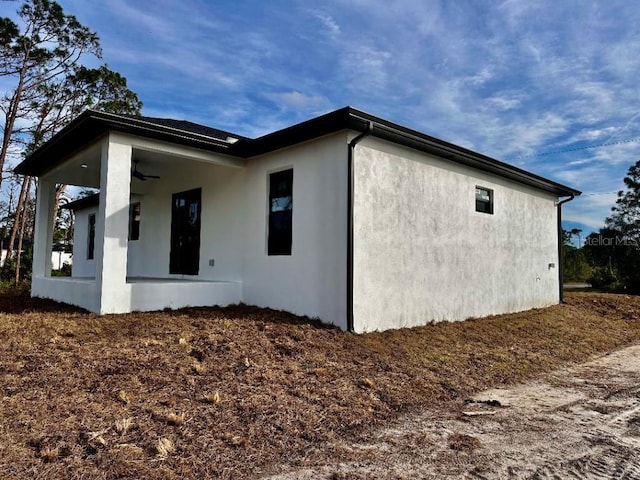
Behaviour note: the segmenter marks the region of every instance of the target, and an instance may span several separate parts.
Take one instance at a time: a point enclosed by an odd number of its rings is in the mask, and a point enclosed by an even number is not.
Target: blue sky
[[[249,136],[257,136],[346,105],[352,106],[505,161],[582,190],[585,195],[564,206],[565,228],[598,229],[609,212],[628,167],[640,158],[640,4],[632,1],[516,0],[499,1],[355,0],[296,1],[126,0],[58,0],[63,8],[99,34],[104,52],[103,61],[128,78],[129,86],[143,99],[145,115],[186,119]],[[0,15],[12,16],[19,2],[0,2]]]

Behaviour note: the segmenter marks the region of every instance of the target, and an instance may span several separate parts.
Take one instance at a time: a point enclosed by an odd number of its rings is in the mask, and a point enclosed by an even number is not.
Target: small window
[[[268,255],[291,255],[292,245],[292,192],[293,170],[287,170],[270,174],[269,179],[269,213],[268,236]]]
[[[493,214],[493,190],[482,187],[476,186],[475,191],[475,195],[476,211],[482,213]]]
[[[96,214],[89,214],[88,219],[88,234],[87,255],[87,259],[94,259],[95,239],[95,234]]]
[[[139,240],[140,231],[141,206],[140,202],[130,204],[129,219],[129,234],[128,239],[131,241]]]

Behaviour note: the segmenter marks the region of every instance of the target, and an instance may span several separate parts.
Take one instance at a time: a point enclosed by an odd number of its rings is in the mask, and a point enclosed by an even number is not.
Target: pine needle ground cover
[[[151,479],[260,477],[282,464],[301,466],[340,454],[331,447],[340,438],[354,437],[394,419],[404,412],[457,405],[477,390],[519,382],[558,367],[640,341],[640,297],[579,293],[566,295],[567,304],[520,313],[356,336],[286,313],[245,306],[188,309],[101,317],[51,302],[15,295],[0,296],[0,478],[146,478]]]

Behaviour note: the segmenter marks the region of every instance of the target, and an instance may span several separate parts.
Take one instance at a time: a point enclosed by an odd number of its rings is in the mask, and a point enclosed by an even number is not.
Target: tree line
[[[7,250],[0,274],[2,281],[18,284],[23,277],[28,277],[34,225],[34,178],[16,175],[11,171],[14,166],[44,143],[86,108],[107,112],[140,115],[142,104],[137,95],[127,87],[126,78],[104,64],[97,67],[86,66],[102,58],[102,51],[98,35],[65,11],[57,2],[49,0],[26,0],[17,11],[17,22],[7,17],[0,18],[0,84],[3,92],[0,98],[0,122],[2,122],[0,153],[0,232],[2,247]],[[56,237],[69,236],[72,230],[68,212],[61,212],[58,207],[64,199],[66,185],[56,185],[54,214]]]
[[[583,239],[579,236],[582,232],[578,229],[564,232],[564,243],[563,250],[564,258],[563,271],[565,281],[586,281],[596,288],[635,294],[640,294],[640,160],[630,167],[623,181],[626,189],[618,192],[618,197],[610,215],[605,219],[604,226],[596,232],[592,232]],[[578,236],[578,247],[572,246],[572,239]]]

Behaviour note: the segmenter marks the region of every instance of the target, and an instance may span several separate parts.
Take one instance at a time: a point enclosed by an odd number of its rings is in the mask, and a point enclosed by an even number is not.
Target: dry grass
[[[276,464],[305,465],[337,453],[331,446],[336,438],[356,435],[394,418],[398,413],[415,409],[441,407],[465,400],[473,391],[518,381],[640,340],[640,298],[599,294],[569,294],[568,304],[516,314],[359,336],[350,335],[289,314],[243,306],[100,317],[53,303],[19,296],[0,296],[0,478],[160,478],[245,478],[269,472]],[[455,448],[472,448],[462,439],[450,439]]]
[[[221,400],[220,395],[218,391],[216,391],[211,393],[207,393],[202,397],[202,401],[206,403],[213,404],[219,403]]]
[[[156,446],[157,453],[160,458],[164,459],[170,454],[175,453],[175,447],[172,441],[166,438],[160,438]]]
[[[475,450],[481,446],[481,442],[476,438],[472,436],[465,434],[455,433],[450,435],[448,439],[449,448],[461,452],[471,452]]]

